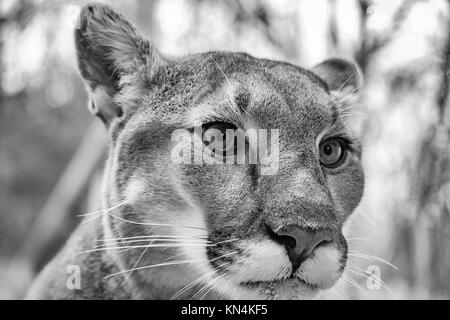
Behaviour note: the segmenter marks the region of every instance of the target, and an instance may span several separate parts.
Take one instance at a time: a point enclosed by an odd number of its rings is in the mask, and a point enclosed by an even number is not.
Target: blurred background
[[[450,2],[445,0],[424,1],[402,0],[260,0],[171,0],[133,1],[108,2],[137,25],[164,54],[177,55],[214,50],[243,51],[255,56],[289,61],[307,68],[330,56],[350,57],[360,64],[366,79],[360,102],[354,108],[352,123],[363,141],[364,149],[363,159],[366,175],[365,197],[348,225],[350,270],[334,291],[335,298],[418,299],[450,299],[450,101],[449,97],[450,45]],[[99,121],[92,118],[86,107],[87,99],[76,65],[73,32],[79,10],[86,1],[59,1],[1,0],[0,5],[0,299],[21,298],[35,275],[59,249],[80,220],[77,215],[97,207],[97,184],[104,158],[105,132]]]

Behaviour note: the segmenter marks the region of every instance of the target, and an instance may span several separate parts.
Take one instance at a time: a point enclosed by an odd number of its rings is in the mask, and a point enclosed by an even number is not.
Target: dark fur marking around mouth
[[[235,255],[238,255],[242,253],[242,250],[238,248],[229,249],[227,250],[223,250],[226,248],[222,248],[212,247],[210,246],[206,248],[207,254],[208,259],[210,264],[213,268],[217,268],[216,272],[220,272],[227,269],[235,260]],[[237,253],[232,255],[233,254],[231,254],[224,256],[225,254],[233,252],[233,251],[237,251]]]
[[[235,255],[243,254],[241,248],[236,248],[233,241],[227,242],[223,242],[221,241],[232,240],[233,236],[231,231],[227,232],[222,230],[222,231],[209,234],[208,239],[212,244],[220,242],[219,244],[211,246],[207,246],[206,249],[208,259],[213,268],[218,268],[218,271],[225,269],[232,263],[235,261]],[[231,252],[238,252],[235,254],[231,254]]]

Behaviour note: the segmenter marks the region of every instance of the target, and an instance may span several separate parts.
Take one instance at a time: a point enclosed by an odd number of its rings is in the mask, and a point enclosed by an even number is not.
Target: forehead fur
[[[150,74],[145,72],[149,68],[141,68],[139,73],[135,74],[124,89],[115,99],[117,103],[127,105],[128,114],[125,122],[134,115],[143,119],[179,124],[195,119],[195,113],[187,114],[186,109],[199,108],[197,115],[214,115],[214,111],[222,110],[230,113],[251,114],[255,117],[275,121],[271,123],[261,123],[260,126],[281,127],[288,121],[298,121],[305,117],[305,113],[311,117],[322,118],[324,114],[332,113],[329,96],[326,85],[317,77],[309,71],[288,63],[255,58],[243,53],[214,52],[194,55],[176,59],[167,60]],[[123,123],[116,129],[122,129]],[[280,118],[285,113],[286,119]]]

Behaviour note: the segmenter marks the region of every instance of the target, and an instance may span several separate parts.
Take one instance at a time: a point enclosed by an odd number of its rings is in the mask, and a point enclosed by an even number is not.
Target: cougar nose
[[[296,225],[289,225],[281,228],[275,232],[269,228],[269,233],[274,240],[286,247],[288,255],[293,267],[293,272],[295,272],[304,261],[310,257],[315,248],[333,241],[333,232],[329,230],[307,230]]]

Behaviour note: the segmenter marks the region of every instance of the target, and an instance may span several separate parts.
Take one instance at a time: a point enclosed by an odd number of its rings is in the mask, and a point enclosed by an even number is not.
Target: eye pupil
[[[324,153],[327,155],[331,155],[333,151],[333,148],[329,145],[328,145],[324,147]]]

